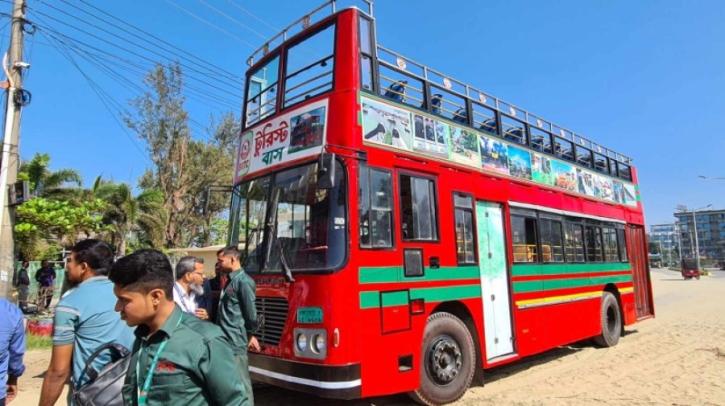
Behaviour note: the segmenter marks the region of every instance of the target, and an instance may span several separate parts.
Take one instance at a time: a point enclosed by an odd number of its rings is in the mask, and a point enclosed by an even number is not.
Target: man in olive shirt
[[[184,313],[173,301],[173,272],[169,261],[161,252],[154,250],[140,250],[117,261],[112,268],[109,277],[114,284],[114,293],[118,299],[116,309],[129,326],[138,326],[134,332],[136,339],[130,364],[123,386],[124,404],[128,406],[147,406],[175,404],[189,406],[213,405],[224,406],[250,406],[249,397],[238,372],[240,367],[234,356],[231,346],[221,330],[216,326]]]
[[[255,294],[256,286],[254,280],[247,275],[241,268],[240,260],[241,254],[235,246],[229,246],[217,251],[218,262],[222,272],[229,275],[227,285],[222,289],[217,319],[217,323],[231,342],[235,354],[238,358],[241,365],[242,380],[249,395],[250,403],[253,404],[253,397],[247,351],[250,347],[258,352],[261,348],[257,340],[252,334],[257,330],[257,319],[255,303]]]

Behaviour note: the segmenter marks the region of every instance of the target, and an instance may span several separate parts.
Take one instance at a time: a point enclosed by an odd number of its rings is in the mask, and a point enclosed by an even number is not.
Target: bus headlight
[[[293,329],[293,342],[292,346],[296,357],[323,360],[327,358],[327,349],[328,345],[327,341],[328,333],[326,329],[322,328],[298,328]]]
[[[311,349],[316,353],[321,353],[325,351],[326,345],[326,340],[325,336],[321,334],[318,334],[313,336],[311,342],[312,346]]]
[[[306,335],[303,333],[298,333],[296,337],[296,343],[298,351],[303,352],[307,349],[307,344],[308,344]]]

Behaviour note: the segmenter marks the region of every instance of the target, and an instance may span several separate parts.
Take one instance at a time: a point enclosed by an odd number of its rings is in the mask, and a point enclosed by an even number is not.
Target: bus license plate
[[[321,307],[309,307],[307,308],[299,308],[297,312],[297,322],[300,323],[310,324],[323,322],[323,315]]]

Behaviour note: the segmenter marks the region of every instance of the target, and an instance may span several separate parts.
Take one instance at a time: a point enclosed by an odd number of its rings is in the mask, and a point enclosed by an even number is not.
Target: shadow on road
[[[346,401],[340,400],[323,399],[315,396],[292,391],[272,386],[264,386],[258,387],[254,386],[255,405],[262,406],[276,406],[292,404],[299,406],[411,406],[418,405],[404,394],[373,398]],[[485,383],[491,383],[518,374],[538,365],[547,363],[565,356],[577,353],[593,346],[592,340],[586,339],[569,345],[556,348],[537,355],[528,357],[513,363],[490,369],[485,371],[484,376]],[[637,334],[639,330],[625,330],[623,336]]]

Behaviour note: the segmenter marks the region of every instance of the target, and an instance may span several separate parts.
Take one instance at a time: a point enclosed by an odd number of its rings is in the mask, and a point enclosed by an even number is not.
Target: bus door
[[[647,246],[645,242],[645,236],[644,229],[640,226],[631,226],[627,226],[629,259],[632,269],[636,307],[637,318],[642,319],[653,315],[653,307],[651,293],[651,287],[650,276],[647,267]]]
[[[477,201],[476,208],[479,263],[482,293],[484,324],[484,332],[486,347],[486,356],[488,360],[513,353],[513,332],[511,315],[509,274],[507,259],[502,205],[497,203]]]

